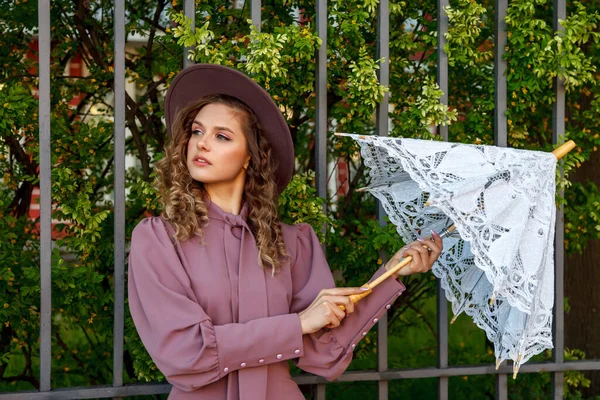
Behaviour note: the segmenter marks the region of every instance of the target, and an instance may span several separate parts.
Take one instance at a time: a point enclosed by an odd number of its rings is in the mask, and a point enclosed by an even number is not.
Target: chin
[[[210,180],[208,180],[204,177],[200,176],[197,175],[199,174],[191,174],[192,179],[197,182],[203,184],[210,183]]]

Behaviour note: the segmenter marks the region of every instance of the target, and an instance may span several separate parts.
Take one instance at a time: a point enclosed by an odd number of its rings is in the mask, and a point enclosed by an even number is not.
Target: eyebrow
[[[213,129],[225,131],[232,133],[234,135],[236,135],[236,133],[231,129],[227,127],[217,126]],[[204,126],[200,121],[194,120],[193,123],[194,124],[200,125],[201,127],[205,127]]]

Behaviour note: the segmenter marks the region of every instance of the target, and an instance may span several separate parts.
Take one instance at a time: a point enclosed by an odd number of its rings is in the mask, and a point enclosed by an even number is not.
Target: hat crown
[[[280,110],[267,92],[258,84],[244,74],[234,69],[220,65],[206,64],[196,64],[181,71],[173,80],[167,92],[165,103],[165,114],[167,129],[170,135],[178,111],[199,99],[210,95],[219,94],[231,96],[246,104],[254,113],[263,128],[264,135],[271,147],[278,166],[276,173],[276,184],[280,194],[291,180],[294,168],[294,149],[290,130]]]

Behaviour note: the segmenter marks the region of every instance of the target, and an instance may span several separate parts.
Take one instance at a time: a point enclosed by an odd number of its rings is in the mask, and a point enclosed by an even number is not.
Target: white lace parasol
[[[444,251],[433,267],[434,274],[439,277],[455,316],[463,312],[471,316],[476,324],[485,331],[489,340],[494,343],[497,364],[507,359],[513,359],[515,374],[521,364],[552,346],[552,310],[554,299],[554,268],[553,251],[555,212],[555,171],[557,159],[552,153],[486,146],[422,140],[346,134],[358,142],[371,179],[368,191],[378,198],[405,242],[429,235],[431,229],[440,232],[454,223],[456,231],[444,239]]]

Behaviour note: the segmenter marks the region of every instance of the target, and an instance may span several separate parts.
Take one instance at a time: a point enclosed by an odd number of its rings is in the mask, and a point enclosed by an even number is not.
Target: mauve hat
[[[289,128],[281,112],[269,95],[263,88],[243,73],[225,66],[209,64],[196,64],[181,71],[172,82],[167,92],[165,104],[167,131],[171,134],[171,125],[175,120],[178,111],[194,101],[206,96],[216,94],[222,94],[234,97],[246,104],[256,115],[272,148],[278,164],[276,172],[276,182],[279,192],[283,191],[291,179],[294,167],[294,148]]]

